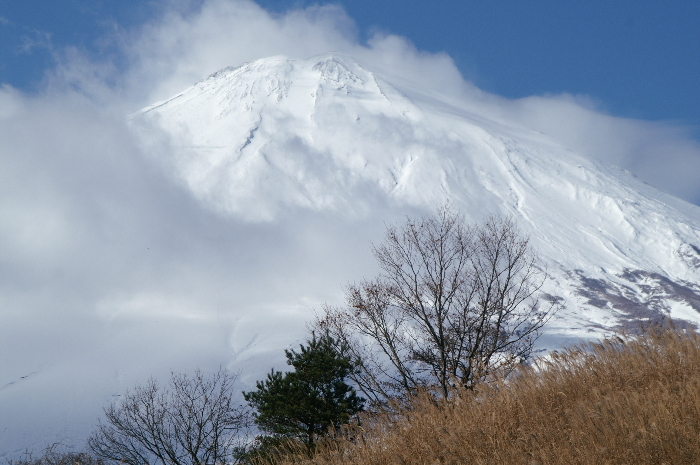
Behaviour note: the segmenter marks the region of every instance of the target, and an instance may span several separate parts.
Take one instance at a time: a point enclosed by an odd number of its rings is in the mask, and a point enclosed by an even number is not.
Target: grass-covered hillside
[[[320,447],[313,458],[300,454],[286,457],[284,463],[345,464],[612,464],[700,464],[700,335],[679,329],[655,329],[640,336],[607,340],[561,351],[508,379],[481,386],[472,392],[462,392],[440,405],[425,398],[399,416],[374,418],[345,439],[335,439]]]

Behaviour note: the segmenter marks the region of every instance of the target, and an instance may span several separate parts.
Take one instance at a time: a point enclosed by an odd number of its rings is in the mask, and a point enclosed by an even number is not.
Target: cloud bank
[[[224,365],[245,371],[243,382],[250,383],[269,369],[261,360],[282,364],[282,349],[303,336],[304,324],[320,301],[340,301],[343,283],[374,272],[369,243],[380,239],[387,217],[372,217],[352,222],[342,218],[321,218],[309,213],[293,212],[281,220],[289,228],[247,223],[206,210],[134,139],[124,117],[148,104],[165,99],[221,68],[272,55],[303,58],[335,50],[353,57],[368,68],[434,92],[446,102],[544,132],[571,149],[626,168],[659,188],[700,204],[700,145],[682,128],[666,124],[621,119],[602,113],[585,101],[567,96],[540,96],[514,101],[483,93],[463,78],[448,55],[420,52],[406,38],[377,34],[363,44],[353,21],[339,6],[321,5],[273,15],[247,0],[206,0],[202,2],[164,2],[159,16],[133,30],[118,29],[103,40],[104,55],[97,57],[75,47],[56,52],[58,66],[48,71],[44,87],[34,95],[25,95],[9,87],[0,88],[0,367],[0,450],[10,453],[57,439],[79,444],[96,420],[102,406],[137,381],[175,369]]]

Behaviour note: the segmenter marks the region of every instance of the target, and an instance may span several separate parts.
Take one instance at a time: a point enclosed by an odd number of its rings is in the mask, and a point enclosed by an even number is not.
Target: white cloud
[[[700,171],[700,143],[692,138],[689,129],[668,123],[642,121],[616,117],[596,110],[596,106],[586,98],[578,98],[567,95],[530,97],[514,101],[502,101],[500,110],[503,115],[550,136],[572,150],[628,170],[640,178],[661,190],[696,204],[700,204],[700,183],[697,178]]]
[[[347,225],[341,218],[322,218],[295,211],[284,221],[288,228],[246,224],[209,212],[169,178],[134,141],[123,117],[114,117],[112,109],[97,108],[78,92],[53,91],[31,98],[7,87],[0,91],[0,366],[0,451],[21,453],[25,447],[41,447],[56,440],[79,443],[97,419],[105,402],[151,375],[166,375],[170,369],[211,368],[222,364],[244,371],[248,386],[270,369],[270,363],[283,368],[283,349],[303,335],[305,322],[320,300],[338,300],[343,283],[362,273],[372,261],[367,245],[383,226],[379,218]],[[316,240],[319,229],[329,234],[324,243]]]

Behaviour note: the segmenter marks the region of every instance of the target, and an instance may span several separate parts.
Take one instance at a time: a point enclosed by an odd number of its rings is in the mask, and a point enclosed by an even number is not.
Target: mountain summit
[[[353,61],[335,54],[301,61],[278,57],[259,60],[234,69],[228,68],[214,74],[174,97],[144,109],[134,119],[153,119],[171,135],[176,151],[176,163],[182,176],[195,194],[225,212],[251,220],[271,220],[282,208],[301,207],[317,210],[359,210],[370,208],[375,199],[367,197],[367,192],[399,198],[411,203],[422,203],[434,192],[416,192],[418,185],[429,177],[444,176],[435,157],[447,151],[441,134],[431,134],[421,112],[411,101]]]
[[[219,71],[170,99],[150,106],[131,117],[135,128],[158,128],[168,135],[172,149],[169,161],[194,195],[211,208],[246,221],[273,221],[287,210],[331,211],[352,218],[380,208],[434,209],[448,200],[473,221],[492,214],[513,216],[538,249],[551,277],[546,290],[547,298],[565,304],[555,324],[561,329],[607,327],[666,315],[700,323],[700,209],[658,191],[625,172],[574,153],[546,136],[510,122],[497,120],[460,101],[449,100],[433,92],[377,75],[345,56],[333,54],[302,60],[274,57]]]

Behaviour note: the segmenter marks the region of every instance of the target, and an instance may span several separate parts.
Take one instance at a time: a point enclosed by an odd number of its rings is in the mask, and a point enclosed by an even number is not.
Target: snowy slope
[[[546,291],[566,304],[553,326],[564,332],[600,328],[665,314],[700,322],[700,209],[654,190],[623,171],[580,156],[541,134],[507,121],[500,121],[469,107],[467,102],[446,101],[438,92],[412,88],[409,83],[394,85],[348,58],[333,54],[300,60],[277,57],[259,60],[235,69],[223,69],[167,101],[150,106],[133,117],[134,125],[155,125],[168,132],[175,151],[170,160],[182,180],[201,201],[224,214],[251,221],[274,221],[279,212],[292,208],[340,212],[355,218],[388,205],[428,210],[449,200],[474,221],[491,214],[511,215],[532,238],[552,277]]]

